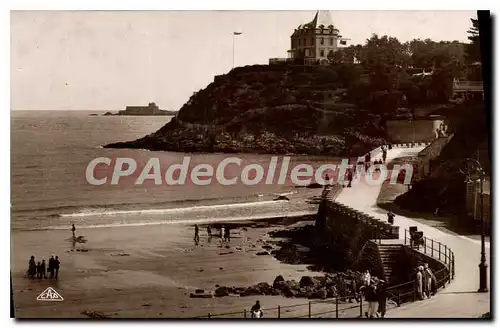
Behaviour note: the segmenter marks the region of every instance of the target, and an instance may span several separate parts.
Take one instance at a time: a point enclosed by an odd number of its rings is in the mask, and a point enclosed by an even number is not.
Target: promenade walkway
[[[480,241],[476,240],[451,232],[446,232],[416,221],[410,218],[397,215],[394,223],[399,226],[400,239],[404,239],[404,231],[411,226],[417,226],[419,230],[424,232],[424,236],[434,239],[451,248],[455,255],[455,279],[435,296],[430,299],[407,304],[389,311],[386,317],[415,318],[471,318],[478,317],[485,313],[490,311],[490,293],[477,293],[479,282]],[[386,211],[378,207],[376,202],[382,185],[370,185],[364,181],[364,176],[357,180],[353,181],[353,188],[344,188],[338,197],[336,201],[383,220],[387,220]],[[414,156],[425,147],[416,148],[396,148],[388,151],[387,162],[400,157]],[[486,253],[488,268],[488,286],[490,286],[490,245],[486,242]]]

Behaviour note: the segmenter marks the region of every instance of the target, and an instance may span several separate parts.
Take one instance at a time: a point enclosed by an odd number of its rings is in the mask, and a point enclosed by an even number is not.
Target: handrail
[[[359,308],[362,315],[363,311],[363,299],[360,293],[343,296],[338,296],[325,300],[317,300],[304,303],[283,306],[279,305],[277,307],[262,309],[264,313],[277,310],[277,318],[281,318],[281,310],[308,306],[308,313],[303,315],[293,316],[286,318],[310,318],[314,316],[325,314],[335,313],[335,318],[339,318],[339,312]],[[424,254],[429,255],[433,258],[445,264],[445,267],[435,272],[437,289],[444,288],[447,282],[451,282],[454,278],[454,254],[449,247],[435,240],[425,237],[424,242]],[[386,289],[388,295],[387,299],[396,302],[397,306],[401,306],[401,304],[417,300],[416,299],[415,279],[400,284],[391,286]],[[247,309],[243,311],[214,314],[210,314],[195,318],[211,318],[232,315],[242,315],[245,319],[247,316]],[[330,303],[335,305],[335,310],[316,312],[312,311],[312,304],[324,304]],[[340,302],[345,305],[348,300],[360,298],[359,304],[345,308],[339,309]],[[410,237],[408,239],[409,231],[405,229],[405,234],[404,245],[409,246],[405,243],[410,240],[409,247],[413,248]],[[431,254],[426,253],[427,248],[431,249]],[[430,247],[426,244],[429,240],[431,244]],[[434,245],[439,245],[437,250]],[[434,252],[439,255],[436,258]],[[412,295],[411,300],[407,299]],[[444,252],[440,251],[445,248]]]
[[[449,283],[455,278],[455,271],[454,254],[448,246],[441,243],[430,238],[424,237],[424,241],[423,245],[415,244],[411,237],[409,230],[405,229],[404,236],[404,245],[416,250],[437,260],[444,264],[444,267],[434,273],[436,280],[437,289],[445,287],[447,281]],[[273,308],[262,309],[264,313],[267,311],[272,311],[277,310],[277,318],[281,318],[281,309],[287,309],[308,306],[308,314],[287,318],[295,318],[306,317],[310,318],[315,315],[335,313],[335,318],[339,318],[339,302],[342,300],[360,299],[359,305],[353,306],[340,310],[343,311],[359,307],[361,317],[363,312],[363,298],[360,292],[345,296],[339,296],[325,300],[310,301],[305,303],[283,306],[279,305]],[[403,303],[409,302],[408,297],[412,294],[412,302],[416,301],[416,295],[415,280],[411,280],[397,285],[391,286],[386,289],[387,293],[391,295],[386,298],[392,301],[396,298],[397,307]],[[332,303],[335,302],[335,310],[316,313],[312,313],[312,304],[319,304]],[[210,318],[231,315],[243,315],[243,319],[247,317],[247,309],[243,311],[215,314],[210,314],[195,318]],[[407,291],[408,286],[412,286],[412,290]],[[423,246],[423,251],[420,251],[420,246]],[[438,245],[437,249],[433,246]],[[426,252],[429,248],[430,252]],[[409,245],[406,244],[409,240]],[[443,273],[445,275],[440,277]]]

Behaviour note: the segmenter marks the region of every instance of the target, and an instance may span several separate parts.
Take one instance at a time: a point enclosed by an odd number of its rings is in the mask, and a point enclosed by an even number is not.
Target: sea
[[[184,156],[191,156],[191,165],[206,163],[218,163],[229,157],[242,158],[242,164],[258,164],[267,165],[273,155],[257,154],[242,154],[157,152],[135,149],[110,149],[101,147],[109,143],[133,140],[155,132],[172,118],[167,116],[102,116],[103,112],[79,111],[41,111],[11,111],[11,229],[19,230],[67,229],[72,224],[85,228],[172,223],[183,222],[248,219],[275,216],[315,213],[317,205],[309,203],[310,197],[320,194],[321,189],[299,188],[288,179],[284,185],[262,183],[250,186],[242,183],[240,178],[235,185],[226,186],[217,183],[201,186],[193,184],[177,185],[147,183],[142,185],[127,183],[92,185],[86,179],[86,170],[89,163],[98,157],[129,157],[145,164],[151,156],[159,158],[161,163],[182,163]],[[310,164],[316,167],[339,160],[335,158],[307,156],[292,156],[290,166],[297,163]],[[280,195],[285,195],[291,200],[273,200]]]

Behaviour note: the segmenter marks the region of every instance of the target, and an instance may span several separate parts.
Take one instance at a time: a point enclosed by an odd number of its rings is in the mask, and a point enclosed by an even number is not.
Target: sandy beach
[[[75,245],[77,249],[85,248],[88,252],[72,251],[71,232],[58,230],[46,231],[14,232],[12,236],[13,260],[13,279],[14,299],[17,318],[69,318],[86,317],[82,311],[99,311],[112,318],[129,317],[186,318],[218,313],[248,310],[258,298],[265,308],[287,305],[308,303],[308,299],[298,299],[273,296],[224,297],[208,299],[190,298],[190,294],[198,288],[214,292],[216,285],[235,286],[247,286],[264,281],[270,283],[280,274],[286,279],[298,279],[309,272],[304,265],[291,265],[282,263],[270,255],[256,255],[271,238],[267,232],[283,229],[283,222],[271,222],[259,219],[248,226],[231,230],[231,239],[229,247],[222,246],[216,236],[209,242],[204,226],[200,226],[200,243],[195,247],[193,224],[170,224],[128,227],[78,229],[76,235],[85,237],[89,242]],[[60,256],[61,266],[59,280],[31,280],[24,277],[29,257],[33,253],[39,261],[43,256],[47,261],[51,254]],[[65,300],[61,302],[36,301],[37,296],[49,286],[53,287]],[[296,224],[313,224],[312,220]],[[296,221],[288,219],[286,225]],[[326,308],[332,309],[332,305],[327,303]],[[308,311],[303,307],[299,311]]]

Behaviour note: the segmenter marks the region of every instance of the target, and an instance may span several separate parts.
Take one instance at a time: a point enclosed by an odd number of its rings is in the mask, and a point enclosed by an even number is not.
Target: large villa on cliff
[[[346,45],[346,39],[343,39],[338,30],[333,23],[330,11],[318,10],[315,15],[312,21],[298,26],[291,35],[291,48],[288,52],[288,58],[269,58],[269,64],[274,64],[288,61],[300,58],[303,58],[305,63],[313,64],[318,62],[323,64],[328,62],[327,59],[329,54],[335,52],[339,47],[339,45]]]

